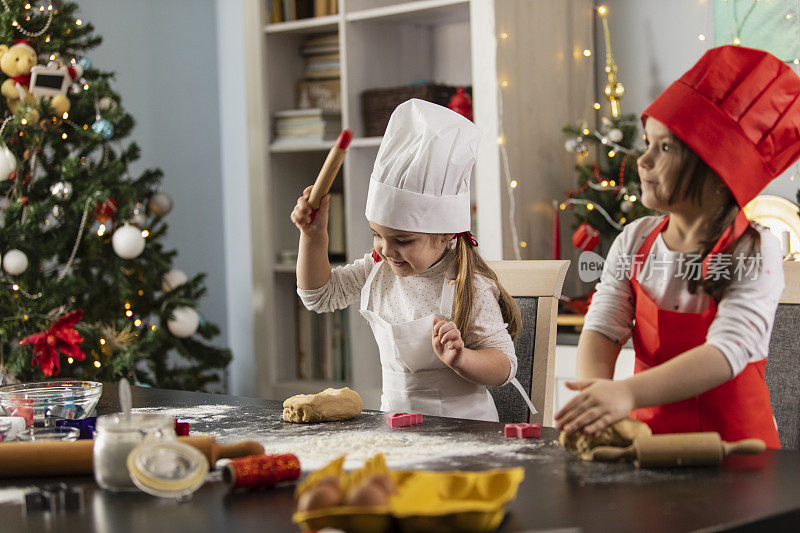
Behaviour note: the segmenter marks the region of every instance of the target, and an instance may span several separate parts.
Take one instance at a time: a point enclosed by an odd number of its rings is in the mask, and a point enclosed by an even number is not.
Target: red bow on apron
[[[631,416],[648,424],[654,433],[671,433],[717,431],[726,442],[749,438],[760,438],[771,448],[781,448],[772,412],[768,390],[764,379],[765,359],[748,364],[740,374],[722,384],[695,397],[661,406],[636,409]],[[684,313],[658,308],[655,302],[639,284],[637,278],[657,236],[669,224],[667,216],[649,235],[638,251],[632,264],[630,280],[635,296],[635,320],[633,332],[633,343],[635,351],[635,373],[654,367],[706,342],[707,332],[716,314],[717,306],[712,298],[707,310],[701,313]],[[741,210],[733,226],[726,231],[703,262],[703,276],[707,269],[708,261],[712,255],[723,250],[746,229],[748,223]]]

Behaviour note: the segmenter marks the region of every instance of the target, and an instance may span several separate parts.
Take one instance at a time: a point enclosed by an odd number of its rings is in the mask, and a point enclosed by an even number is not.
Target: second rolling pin
[[[80,440],[72,442],[52,441],[28,442],[12,442],[0,444],[0,478],[9,477],[61,476],[72,475],[90,475],[93,471],[93,440]],[[204,436],[178,437],[178,440],[196,448],[204,454],[212,466],[219,458],[236,458],[251,455],[259,455],[264,453],[264,447],[255,441],[243,441],[229,445],[217,444],[213,437]]]
[[[698,433],[664,434],[638,438],[629,446],[624,448],[604,446],[592,449],[593,460],[602,461],[613,461],[621,459],[633,460],[635,465],[641,467],[707,466],[719,464],[728,454],[755,454],[763,452],[767,447],[761,439],[746,439],[734,442],[723,441],[717,432],[700,432]]]

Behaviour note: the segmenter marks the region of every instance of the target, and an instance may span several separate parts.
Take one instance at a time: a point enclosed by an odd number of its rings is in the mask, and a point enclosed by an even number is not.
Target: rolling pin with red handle
[[[352,132],[349,130],[343,130],[337,139],[336,143],[329,153],[316,179],[309,196],[309,205],[315,210],[319,209],[322,199],[328,192],[344,160],[347,148],[352,140]]]
[[[54,441],[26,442],[12,442],[0,444],[0,478],[17,477],[87,475],[93,473],[93,440],[80,440],[72,442]],[[203,453],[213,467],[218,458],[235,458],[265,453],[263,446],[254,441],[243,441],[229,445],[217,444],[213,437],[203,436],[193,436],[189,437],[179,437],[178,441],[191,445]]]
[[[734,442],[723,441],[717,432],[699,432],[698,433],[664,434],[638,438],[629,446],[624,448],[605,446],[592,449],[592,459],[599,461],[613,461],[621,459],[632,459],[635,465],[639,467],[709,466],[719,464],[728,454],[759,454],[767,448],[761,439],[746,439]]]

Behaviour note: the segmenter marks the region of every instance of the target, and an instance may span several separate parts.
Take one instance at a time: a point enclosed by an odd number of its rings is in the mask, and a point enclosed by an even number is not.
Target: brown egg
[[[397,491],[397,487],[395,483],[392,478],[387,475],[375,475],[370,478],[370,482],[379,486],[389,495],[393,494]]]
[[[393,487],[387,485],[387,481],[392,482],[385,476],[371,476],[363,481],[348,492],[345,501],[346,505],[359,507],[364,506],[380,506],[387,505],[392,491]]]
[[[338,488],[331,483],[323,483],[325,484],[315,486],[309,489],[298,498],[297,505],[297,511],[302,512],[337,506],[341,503],[341,497]]]

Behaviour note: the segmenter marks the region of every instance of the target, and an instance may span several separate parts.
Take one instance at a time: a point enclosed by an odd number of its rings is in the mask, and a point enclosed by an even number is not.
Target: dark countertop
[[[289,424],[281,421],[281,402],[201,393],[134,388],[134,408],[169,408],[171,413],[189,412],[192,434],[213,434],[220,443],[247,438],[288,447],[317,439],[345,439],[357,433],[379,436],[385,431],[394,441],[406,435],[411,446],[445,440],[470,451],[468,455],[443,456],[441,450],[430,456],[417,456],[410,468],[482,470],[487,468],[524,466],[525,477],[500,531],[567,529],[578,531],[712,531],[757,527],[775,531],[800,529],[800,451],[769,451],[758,456],[727,458],[721,467],[656,470],[639,470],[628,464],[598,464],[579,461],[553,444],[557,431],[543,427],[543,438],[514,443],[502,436],[502,424],[428,417],[421,426],[387,430],[382,413],[366,411],[352,421],[312,425]],[[220,482],[207,482],[189,502],[180,503],[139,493],[115,494],[98,489],[90,476],[60,479],[85,490],[85,508],[81,512],[25,514],[20,504],[0,503],[0,531],[156,532],[161,531],[298,531],[291,521],[294,486],[286,486],[264,491],[229,493]],[[54,479],[0,479],[0,495],[14,488],[40,486]],[[101,414],[118,411],[115,386],[106,386],[97,410]],[[215,406],[207,417],[197,416],[198,406]]]

